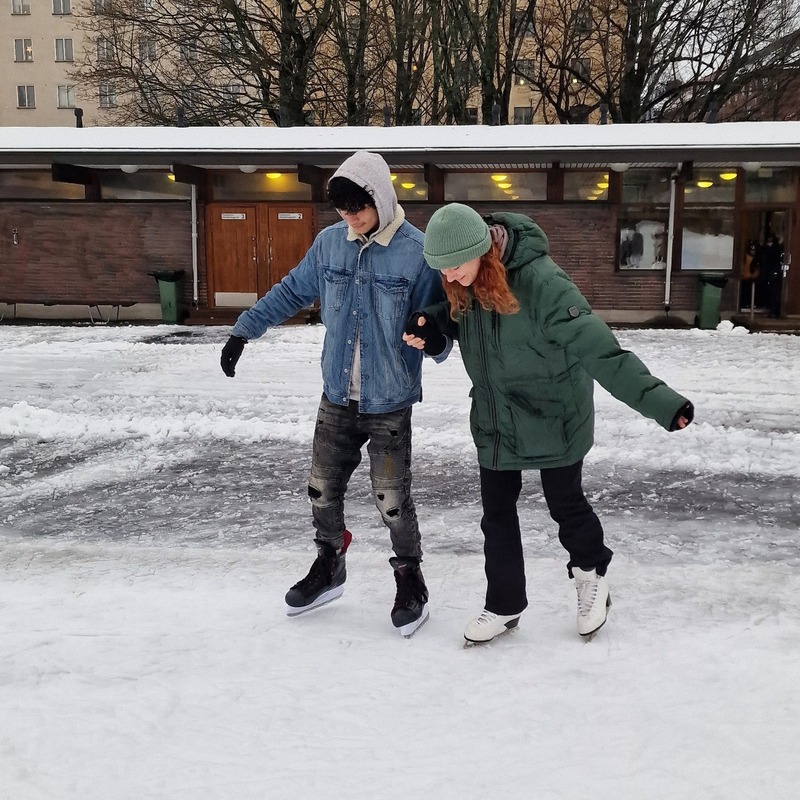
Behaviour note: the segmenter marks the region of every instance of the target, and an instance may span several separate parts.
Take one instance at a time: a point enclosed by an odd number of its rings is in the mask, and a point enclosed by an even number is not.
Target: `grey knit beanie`
[[[439,270],[454,268],[485,254],[491,249],[492,241],[488,225],[474,209],[460,203],[452,203],[437,210],[430,219],[425,231],[423,255],[430,267]]]

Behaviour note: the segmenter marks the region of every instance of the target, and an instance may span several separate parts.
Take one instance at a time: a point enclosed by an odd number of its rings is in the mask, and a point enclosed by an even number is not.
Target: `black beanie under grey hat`
[[[439,270],[455,268],[487,253],[491,249],[492,241],[488,225],[476,211],[468,206],[457,203],[452,203],[437,210],[429,220],[425,232],[423,255],[430,267]]]

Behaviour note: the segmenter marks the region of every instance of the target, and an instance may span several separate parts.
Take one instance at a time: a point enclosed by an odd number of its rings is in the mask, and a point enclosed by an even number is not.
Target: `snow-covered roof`
[[[380,152],[394,165],[429,163],[444,166],[551,163],[671,163],[689,160],[712,163],[751,160],[800,165],[800,122],[741,122],[737,123],[690,123],[573,125],[454,126],[295,128],[251,127],[91,127],[0,127],[0,166],[47,164],[63,162],[93,166],[112,166],[125,163],[158,165],[178,162],[200,166],[250,164],[264,166],[302,163],[324,167],[336,166],[345,155],[362,148]]]

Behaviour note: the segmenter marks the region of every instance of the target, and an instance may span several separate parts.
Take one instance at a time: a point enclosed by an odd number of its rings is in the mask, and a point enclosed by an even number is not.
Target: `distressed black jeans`
[[[519,614],[527,607],[526,585],[523,552],[517,507],[522,485],[522,474],[519,470],[497,471],[480,467],[481,494],[484,514],[481,523],[484,536],[485,568],[487,579],[486,609],[501,615]],[[604,543],[602,526],[585,496],[582,487],[582,461],[567,467],[541,470],[541,480],[544,496],[551,516],[558,525],[559,540],[570,555],[567,567],[570,578],[574,567],[585,569],[595,568],[600,575],[605,574],[613,553]]]
[[[312,505],[313,524],[317,532],[316,540],[328,542],[337,549],[342,545],[345,524],[344,502],[349,479],[362,459],[362,447],[366,443],[370,461],[370,475],[375,503],[385,525],[389,528],[393,550],[397,557],[421,559],[421,540],[415,507],[411,494],[411,407],[383,414],[360,414],[356,400],[343,407],[332,403],[323,395],[320,403],[314,436],[312,464],[309,480],[309,495]]]

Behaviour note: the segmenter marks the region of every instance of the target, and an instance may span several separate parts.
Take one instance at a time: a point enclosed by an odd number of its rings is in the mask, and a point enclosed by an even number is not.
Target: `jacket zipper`
[[[485,344],[483,334],[483,319],[481,310],[478,306],[477,301],[473,300],[473,306],[472,311],[476,314],[478,331],[478,342],[482,373],[486,384],[489,403],[492,426],[495,431],[492,458],[492,468],[497,469],[500,441],[500,437],[497,422],[497,413],[494,392],[489,379],[488,360],[486,356]]]

